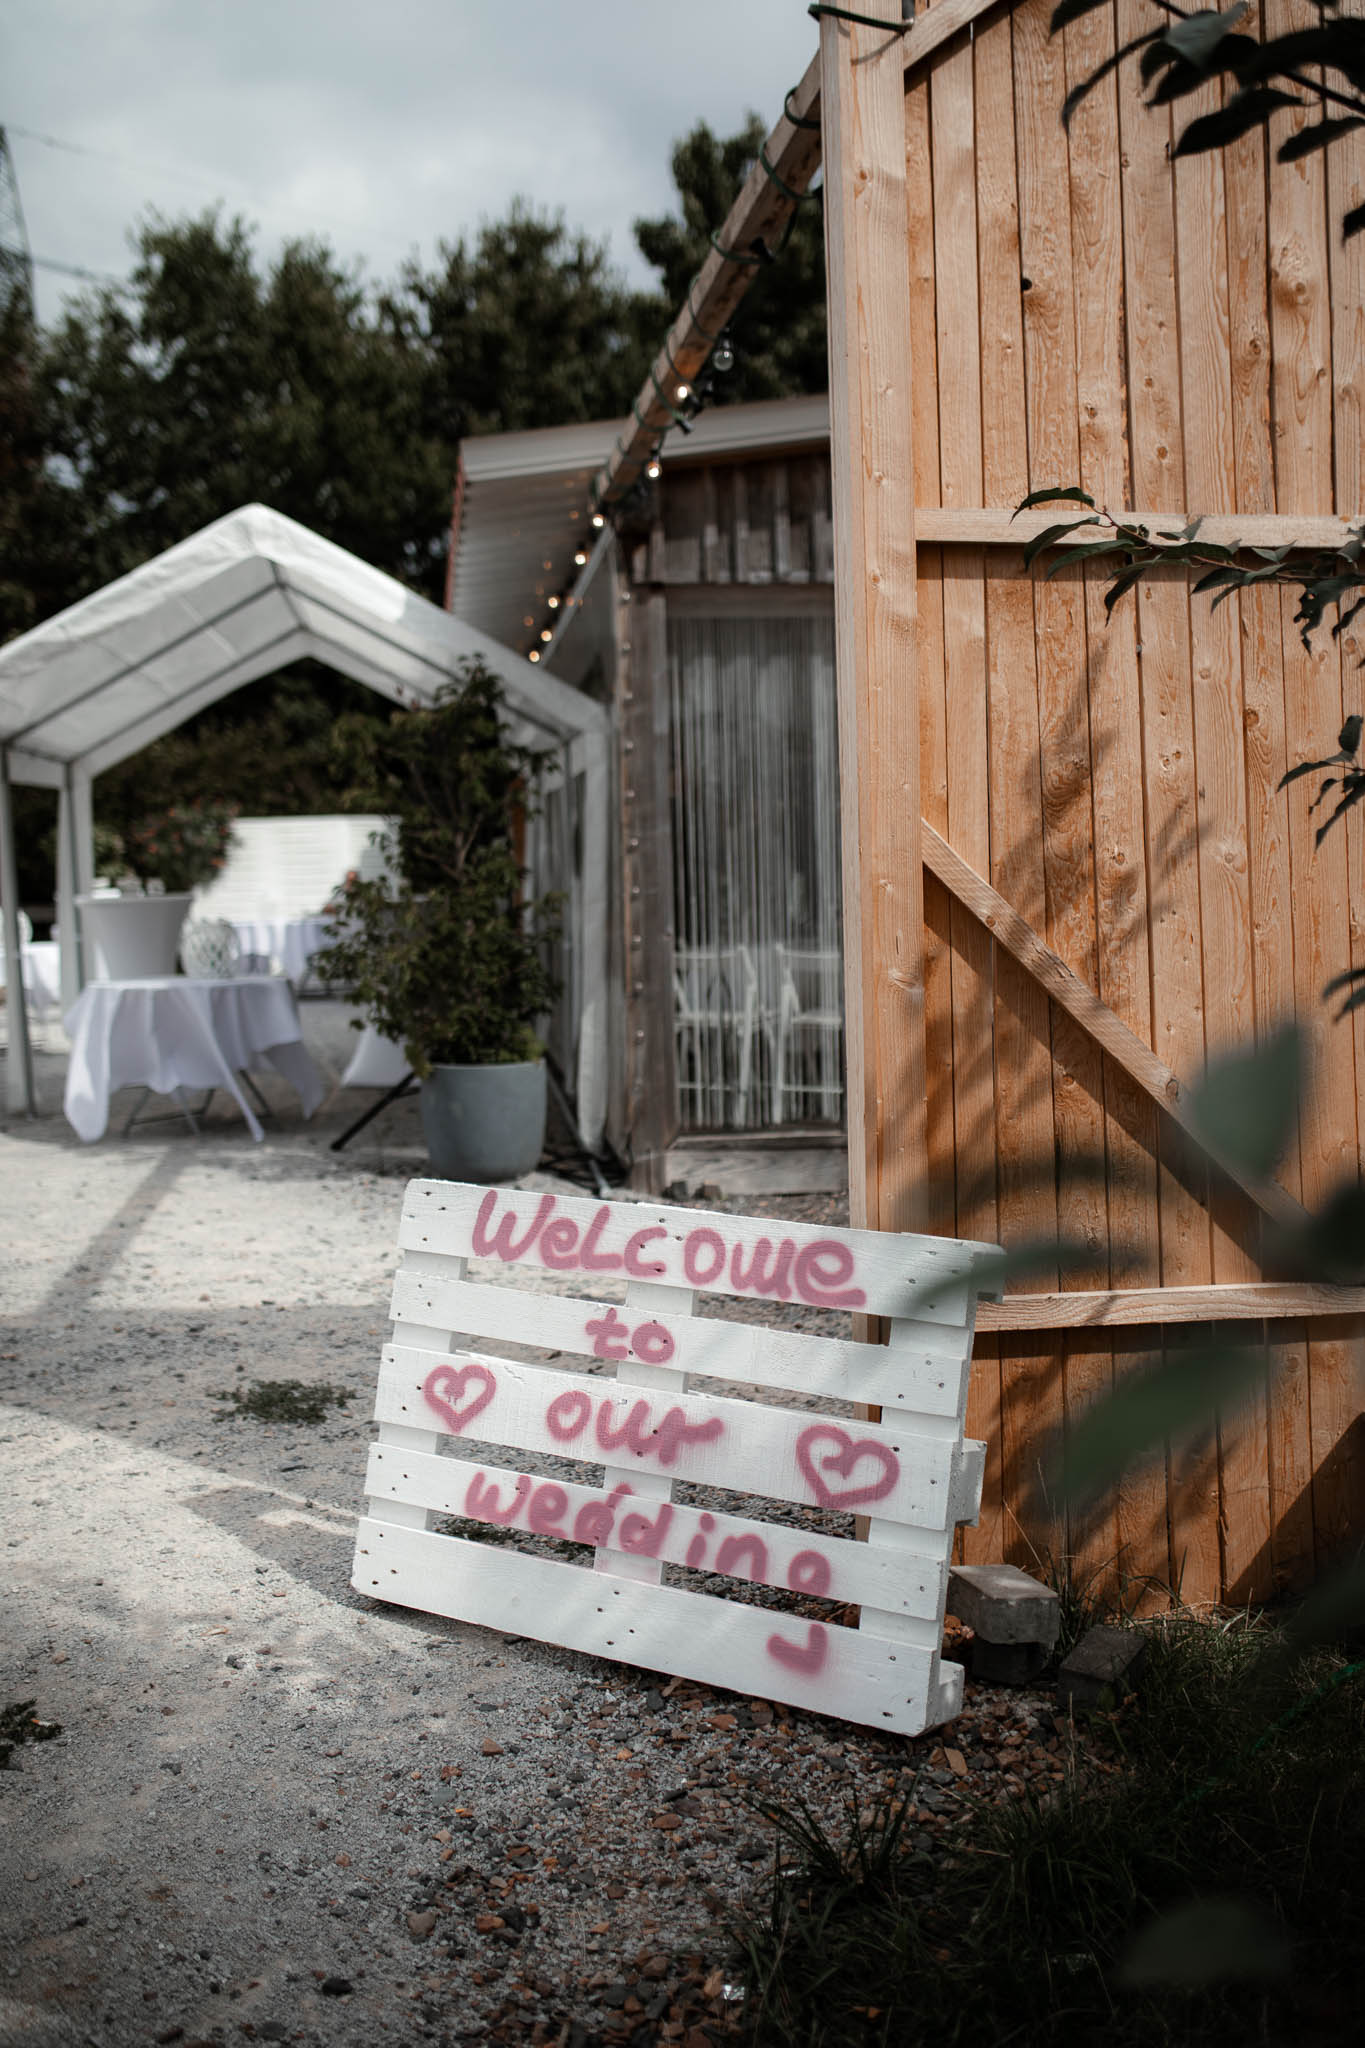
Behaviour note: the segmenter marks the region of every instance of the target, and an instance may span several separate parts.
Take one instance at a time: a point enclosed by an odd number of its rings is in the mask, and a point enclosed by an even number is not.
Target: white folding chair
[[[727,1093],[732,1101],[731,1125],[741,1128],[747,1120],[755,1041],[760,1013],[758,976],[747,945],[715,949],[677,947],[674,954],[675,1030],[679,1094],[696,1098],[696,1123],[724,1125]]]
[[[838,949],[794,949],[778,944],[773,949],[778,985],[776,1039],[772,1083],[772,1124],[781,1125],[789,1114],[789,1097],[819,1095],[821,1116],[831,1122],[839,1117],[843,1093],[842,959]]]

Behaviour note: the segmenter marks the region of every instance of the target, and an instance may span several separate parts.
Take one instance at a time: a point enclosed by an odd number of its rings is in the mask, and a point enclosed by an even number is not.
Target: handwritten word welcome
[[[473,1227],[472,1244],[475,1255],[514,1264],[534,1257],[543,1267],[564,1272],[618,1272],[638,1280],[659,1281],[670,1276],[656,1240],[672,1238],[664,1224],[646,1225],[627,1234],[611,1225],[621,1210],[603,1203],[584,1228],[570,1215],[559,1213],[556,1195],[544,1193],[529,1220],[510,1205],[498,1213],[501,1190],[489,1189],[481,1201]],[[734,1290],[826,1308],[859,1309],[865,1305],[865,1291],[852,1283],[856,1264],[852,1248],[835,1238],[818,1239],[799,1245],[788,1237],[775,1244],[763,1236],[748,1251],[741,1242],[728,1246],[720,1231],[702,1222],[681,1237],[682,1276],[688,1284],[704,1289],[726,1280]]]

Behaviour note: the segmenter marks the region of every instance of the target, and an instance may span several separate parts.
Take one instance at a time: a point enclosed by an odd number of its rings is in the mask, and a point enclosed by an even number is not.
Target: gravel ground
[[[347,1583],[403,1183],[420,1166],[408,1104],[368,1144],[334,1157],[325,1142],[363,1103],[345,1099],[313,1129],[291,1117],[258,1148],[225,1116],[203,1142],[175,1123],[82,1149],[57,1117],[0,1131],[0,1204],[10,1255],[0,1287],[0,1493],[4,1501],[0,1705],[26,1700],[61,1736],[20,1748],[0,1781],[0,2044],[294,2041],[367,2048],[379,2040],[678,2043],[709,2048],[739,2011],[726,1986],[726,1919],[771,1871],[775,1831],[753,1804],[771,1794],[829,1817],[890,1791],[913,1797],[916,1844],[931,1847],[970,1803],[1061,1778],[1066,1741],[1046,1697],[974,1687],[953,1726],[910,1741],[368,1602]],[[223,1396],[259,1378],[348,1386],[356,1398],[315,1425],[258,1422]],[[753,1211],[835,1219],[839,1203],[827,1196],[730,1204]]]

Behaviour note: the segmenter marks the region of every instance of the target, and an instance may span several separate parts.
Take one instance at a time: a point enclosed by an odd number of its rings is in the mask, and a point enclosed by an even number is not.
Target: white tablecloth
[[[59,945],[51,941],[33,941],[23,945],[21,949],[23,984],[29,1007],[37,1014],[58,1010],[61,1002]],[[0,983],[5,978],[5,948],[0,943]]]
[[[65,1028],[72,1042],[64,1105],[67,1119],[85,1142],[96,1142],[107,1129],[110,1096],[120,1087],[139,1084],[167,1096],[182,1088],[224,1088],[235,1098],[256,1141],[263,1133],[238,1083],[238,1073],[268,1064],[298,1091],[306,1118],[319,1106],[325,1092],[321,1076],[302,1044],[297,1007],[289,984],[278,977],[255,976],[232,979],[167,978],[124,982],[91,982],[65,1016]]]
[[[412,1069],[402,1046],[383,1036],[371,1025],[366,1025],[360,1035],[356,1049],[339,1083],[340,1088],[358,1087],[386,1089],[398,1085]]]
[[[302,918],[265,918],[253,920],[231,920],[238,937],[242,954],[277,961],[290,981],[301,982],[307,978],[312,957],[327,946],[326,927],[330,921],[329,917],[313,916]]]

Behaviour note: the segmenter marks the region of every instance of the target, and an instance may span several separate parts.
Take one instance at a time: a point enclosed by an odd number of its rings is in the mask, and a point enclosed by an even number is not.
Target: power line
[[[9,124],[8,133],[62,152],[109,162],[144,175],[179,183],[192,183],[222,199],[226,198],[222,181],[185,167],[176,170],[111,151],[74,142],[17,124]],[[313,213],[242,188],[243,202],[253,207],[292,219],[318,232],[318,219]],[[381,226],[373,231],[387,242],[412,244],[410,231]],[[334,230],[352,235],[371,231],[358,229],[355,224],[335,221]]]

